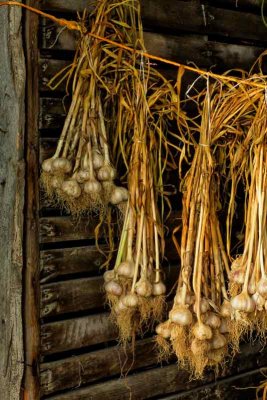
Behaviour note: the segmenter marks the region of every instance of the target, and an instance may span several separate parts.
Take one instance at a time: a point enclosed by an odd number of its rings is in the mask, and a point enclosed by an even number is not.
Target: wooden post
[[[21,9],[2,7],[0,11],[0,149],[0,398],[4,400],[19,400],[24,366],[23,351],[22,316],[22,304],[23,236],[23,216],[25,175],[24,170],[24,124],[25,120],[24,101],[25,69],[21,30]]]
[[[24,305],[24,326],[25,348],[25,365],[26,363],[24,382],[25,400],[39,400],[40,396],[39,373],[39,345],[40,341],[39,322],[39,304],[40,300],[39,295],[39,189],[39,143],[38,120],[39,107],[38,88],[38,17],[33,13],[26,11],[25,26],[26,52],[27,79],[26,94],[26,160],[26,201],[25,214],[26,218],[25,229],[25,244]],[[34,7],[38,7],[37,1],[33,0],[27,0],[26,4]]]

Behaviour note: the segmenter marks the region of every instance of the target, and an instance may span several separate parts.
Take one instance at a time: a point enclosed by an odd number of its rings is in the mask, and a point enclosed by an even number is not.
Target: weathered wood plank
[[[83,217],[77,221],[69,217],[60,216],[58,217],[40,218],[40,243],[51,243],[77,240],[92,239],[95,237],[94,230],[98,222],[96,218]]]
[[[39,61],[39,69],[40,73],[39,86],[39,90],[42,91],[51,91],[51,90],[47,85],[51,78],[53,78],[55,75],[57,73],[62,69],[70,65],[72,61],[66,60],[62,60],[47,58],[41,58]],[[65,83],[64,81],[57,89],[57,91],[64,91],[65,89]]]
[[[116,328],[109,319],[109,313],[100,313],[100,314],[79,318],[75,318],[68,320],[44,324],[41,328],[41,348],[43,356],[47,355],[85,347],[114,340],[117,338],[117,332]]]
[[[43,394],[47,395],[52,393],[70,388],[74,388],[80,385],[85,385],[97,380],[117,375],[121,372],[121,367],[125,361],[125,355],[123,350],[119,347],[114,347],[102,350],[75,357],[71,357],[63,360],[41,364],[41,378]],[[225,371],[222,377],[225,377],[265,365],[267,350],[261,351],[261,345],[258,343],[253,346],[246,344],[241,347],[241,353],[237,358],[232,366]],[[158,355],[152,339],[154,338],[136,341],[136,349],[134,357],[134,362],[131,369],[131,372],[138,368],[156,364]],[[124,371],[128,369],[132,361],[132,352],[130,347],[127,351],[128,359],[125,366]]]
[[[101,265],[103,264],[106,259],[103,253],[100,253],[108,251],[108,247],[104,245],[99,246],[101,252],[94,246],[79,247],[51,250],[41,251],[40,256],[40,275],[41,283],[46,283],[63,277],[69,275],[83,273],[97,274]]]
[[[232,0],[232,7],[237,3],[238,7],[234,10],[229,10],[220,8],[216,8],[217,3],[204,4],[200,1],[188,1],[174,0],[170,1],[154,0],[141,0],[141,12],[144,28],[153,28],[155,32],[159,29],[171,29],[178,32],[185,32],[224,36],[232,38],[266,41],[266,29],[262,21],[260,16],[245,12],[239,12],[241,4]],[[89,6],[85,0],[79,0],[74,3],[68,2],[63,3],[58,0],[43,2],[43,8],[72,12],[81,11]]]
[[[22,41],[21,22],[22,15],[20,9],[14,8],[1,7],[0,12],[0,92],[0,202],[1,206],[0,221],[0,257],[1,261],[0,276],[0,376],[1,398],[8,400],[16,400],[20,398],[23,373],[24,369],[24,355],[22,317],[22,296],[23,246],[25,172],[24,150],[25,100],[25,64]]]
[[[131,344],[125,349],[118,345],[106,349],[100,350],[74,357],[70,357],[63,360],[41,364],[41,386],[43,395],[47,395],[68,389],[72,389],[104,378],[107,379],[113,376],[127,372],[130,367],[132,372],[137,369],[147,367],[157,363],[158,356],[153,338],[136,341],[134,352]]]
[[[201,67],[209,67],[217,64],[222,68],[231,68],[243,66],[245,68],[251,65],[255,59],[264,49],[259,47],[250,47],[243,45],[235,45],[227,43],[220,43],[213,41],[209,41],[207,36],[199,35],[181,35],[177,36],[160,34],[149,32],[145,32],[144,36],[147,49],[149,53],[172,60],[184,63],[191,61]],[[42,49],[47,50],[53,45],[56,50],[74,50],[75,46],[75,40],[73,32],[65,30],[58,38],[59,28],[55,25],[44,25],[43,30],[44,31],[42,43]],[[229,53],[231,57],[225,57]],[[54,42],[58,36],[57,43]]]
[[[103,307],[105,302],[105,296],[103,286],[104,282],[102,276],[100,277],[95,277],[79,279],[75,279],[66,281],[42,285],[41,290],[41,305],[40,314],[41,318],[49,316],[54,316],[66,313],[76,312]]]
[[[39,317],[40,292],[39,281],[39,167],[38,165],[39,153],[38,121],[39,105],[38,82],[39,81],[38,70],[38,59],[39,55],[38,48],[38,26],[39,20],[38,16],[27,11],[25,24],[27,64],[27,133],[26,137],[27,161],[27,170],[26,174],[27,178],[26,205],[26,229],[25,258],[26,262],[24,274],[25,274],[24,280],[25,284],[24,291],[24,319],[25,365],[27,365],[24,378],[25,396],[28,400],[35,400],[39,398],[40,387],[39,376],[40,342]],[[38,1],[34,0],[27,0],[25,3],[30,6],[38,8]]]

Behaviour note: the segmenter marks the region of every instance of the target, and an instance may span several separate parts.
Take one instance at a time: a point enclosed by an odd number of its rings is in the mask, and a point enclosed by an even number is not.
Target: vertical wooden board
[[[21,9],[1,7],[0,12],[0,133],[0,202],[1,206],[0,221],[0,257],[1,261],[0,274],[0,378],[1,398],[7,400],[18,400],[20,396],[24,366],[24,357],[22,323],[22,282],[23,260],[23,226],[24,220],[23,216],[25,179],[24,143],[25,109],[24,105],[25,95],[25,63],[23,51],[21,25]]]

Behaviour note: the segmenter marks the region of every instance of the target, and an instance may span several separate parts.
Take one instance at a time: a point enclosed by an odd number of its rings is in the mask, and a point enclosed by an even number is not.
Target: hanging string
[[[89,32],[85,32],[84,26],[75,21],[70,21],[65,19],[59,18],[35,8],[15,1],[7,1],[3,2],[0,2],[0,6],[18,6],[26,9],[51,20],[61,26],[65,26],[69,29],[78,31],[84,34],[89,35],[100,41],[110,44],[123,49],[140,55],[146,58],[154,60],[170,65],[180,68],[182,66],[185,70],[193,72],[206,77],[210,77],[221,81],[228,82],[234,82],[248,86],[259,88],[265,90],[265,84],[261,84],[250,80],[242,79],[231,76],[222,75],[192,67],[173,61],[164,58],[159,56],[156,56],[142,50],[137,50],[125,45]]]

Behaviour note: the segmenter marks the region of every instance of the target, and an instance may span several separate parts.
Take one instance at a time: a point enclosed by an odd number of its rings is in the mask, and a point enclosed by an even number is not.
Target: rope
[[[230,82],[234,82],[238,84],[243,84],[249,86],[260,88],[265,90],[266,86],[267,85],[254,82],[250,80],[242,79],[230,76],[221,75],[186,65],[157,56],[151,54],[142,50],[137,50],[132,48],[128,46],[103,37],[97,35],[90,32],[87,32],[86,34],[100,41],[111,44],[115,46],[123,49],[140,55],[149,59],[159,61],[166,64],[174,66],[179,68],[181,67],[189,71],[202,75],[223,81]],[[84,33],[80,24],[75,21],[70,21],[65,19],[59,18],[35,8],[15,1],[7,1],[3,2],[0,2],[0,6],[18,6],[26,9],[51,20],[61,26],[64,26],[71,30],[75,30]]]

